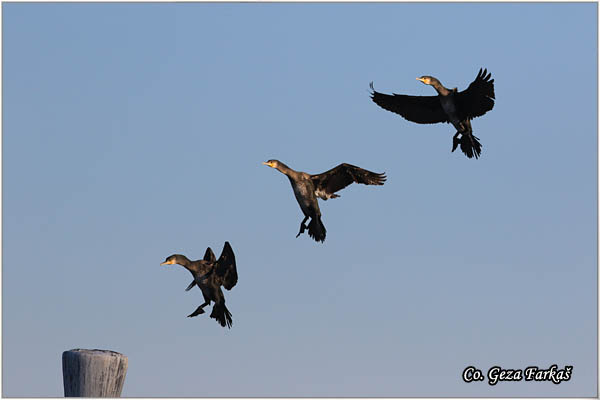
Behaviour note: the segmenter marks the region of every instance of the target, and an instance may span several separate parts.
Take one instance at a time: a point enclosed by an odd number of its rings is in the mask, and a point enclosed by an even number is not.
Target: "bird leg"
[[[188,317],[194,317],[205,312],[203,309],[205,306],[209,305],[209,302],[205,302],[196,309],[192,314],[188,315]]]
[[[296,238],[300,236],[300,234],[301,234],[308,228],[305,224],[309,217],[307,215],[303,220],[300,225],[300,230],[296,237]]]
[[[466,120],[453,125],[456,127],[457,131],[453,138],[453,143],[452,152],[454,152],[460,143],[467,137],[471,140],[471,144],[473,144],[473,141],[471,137],[472,131],[470,120]],[[459,133],[461,135],[460,140],[458,137]]]

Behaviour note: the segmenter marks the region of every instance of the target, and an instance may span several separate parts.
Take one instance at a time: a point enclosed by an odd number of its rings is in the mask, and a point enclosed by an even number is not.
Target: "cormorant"
[[[190,271],[194,278],[193,282],[184,290],[188,291],[196,284],[202,292],[205,302],[201,305],[191,314],[187,317],[194,317],[204,312],[203,307],[210,305],[211,301],[215,302],[210,317],[216,319],[221,326],[231,328],[232,322],[231,314],[225,305],[225,299],[220,286],[230,290],[236,285],[238,278],[236,267],[235,256],[229,242],[225,242],[220,258],[217,260],[210,247],[206,250],[205,255],[203,260],[191,261],[184,255],[176,254],[170,256],[160,265],[165,265],[178,264]]]
[[[452,153],[460,143],[462,152],[469,158],[479,158],[481,151],[481,144],[473,134],[470,120],[483,115],[493,109],[495,96],[494,91],[494,79],[490,79],[491,74],[481,68],[476,78],[465,91],[458,92],[457,88],[449,89],[445,88],[438,79],[430,76],[422,76],[416,79],[428,85],[433,86],[438,93],[438,96],[414,96],[398,94],[389,95],[380,93],[374,90],[373,83],[369,84],[372,90],[371,97],[376,104],[387,110],[398,114],[410,121],[423,124],[432,123],[448,122],[453,124],[457,131],[453,138]]]
[[[310,236],[316,241],[324,242],[326,234],[326,230],[322,222],[317,196],[324,200],[340,197],[335,193],[354,182],[369,185],[383,185],[386,180],[385,173],[375,173],[349,164],[343,163],[324,173],[313,175],[303,172],[293,170],[283,163],[277,160],[272,159],[262,163],[276,169],[288,177],[292,186],[297,201],[305,217],[301,223],[297,237],[307,229]],[[310,216],[311,220],[307,227],[305,223]]]

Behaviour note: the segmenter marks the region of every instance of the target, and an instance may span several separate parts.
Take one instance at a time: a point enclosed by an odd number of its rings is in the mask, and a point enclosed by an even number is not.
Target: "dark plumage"
[[[300,226],[300,230],[296,238],[307,229],[310,237],[317,241],[324,242],[326,234],[326,230],[322,222],[317,197],[325,200],[340,197],[335,193],[354,182],[369,185],[383,185],[386,180],[385,173],[374,173],[352,165],[344,163],[324,173],[313,175],[303,172],[293,170],[278,160],[270,160],[262,163],[280,171],[288,177],[292,186],[295,196],[305,217]],[[311,220],[307,227],[305,223],[310,216]]]
[[[481,68],[476,78],[465,91],[458,92],[456,88],[448,89],[443,86],[438,79],[430,76],[423,76],[416,79],[435,88],[439,96],[414,96],[398,94],[388,95],[375,91],[371,82],[370,86],[373,91],[371,95],[373,101],[382,108],[400,115],[410,121],[423,124],[446,122],[453,124],[457,131],[453,138],[453,152],[460,143],[462,152],[469,158],[478,158],[481,152],[481,144],[473,134],[470,119],[481,116],[493,108],[495,99],[494,82],[491,78],[491,74]]]
[[[201,305],[191,314],[187,317],[194,317],[205,312],[203,308],[208,305],[213,301],[214,305],[210,317],[216,319],[219,324],[224,327],[227,325],[230,328],[232,324],[231,314],[225,306],[225,299],[221,287],[222,286],[230,290],[236,285],[238,278],[235,259],[235,256],[229,242],[226,241],[220,257],[218,261],[209,246],[206,251],[203,260],[191,261],[183,255],[175,254],[168,257],[161,265],[166,265],[177,264],[181,265],[191,272],[194,278],[193,282],[184,290],[188,291],[196,284],[202,292],[205,302]]]

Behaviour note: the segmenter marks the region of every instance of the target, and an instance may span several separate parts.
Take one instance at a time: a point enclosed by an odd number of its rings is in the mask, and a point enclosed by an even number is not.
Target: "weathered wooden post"
[[[128,363],[127,357],[117,352],[106,350],[101,350],[74,349],[63,352],[62,358],[64,393],[64,397],[120,397],[126,374]]]

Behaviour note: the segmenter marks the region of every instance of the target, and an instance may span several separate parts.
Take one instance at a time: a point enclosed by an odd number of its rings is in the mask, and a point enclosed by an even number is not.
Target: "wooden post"
[[[74,349],[63,352],[62,359],[64,394],[65,397],[120,397],[126,374],[128,363],[127,357],[119,353],[108,350],[101,350]]]

